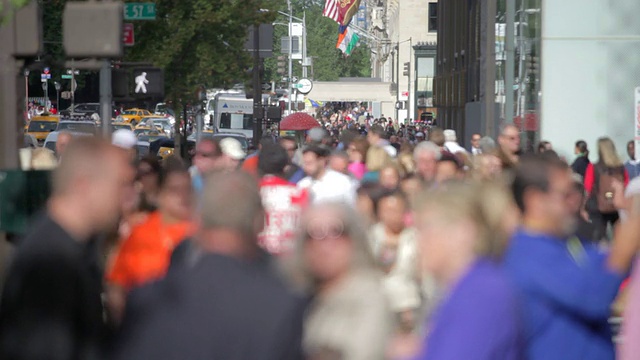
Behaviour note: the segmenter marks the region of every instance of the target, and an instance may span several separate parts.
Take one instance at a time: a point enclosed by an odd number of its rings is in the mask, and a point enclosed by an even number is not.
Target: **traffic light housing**
[[[284,56],[278,56],[277,59],[277,74],[281,76],[285,75],[286,71],[286,57]]]
[[[403,75],[405,76],[409,76],[410,74],[410,62],[405,62],[404,64],[404,68]]]

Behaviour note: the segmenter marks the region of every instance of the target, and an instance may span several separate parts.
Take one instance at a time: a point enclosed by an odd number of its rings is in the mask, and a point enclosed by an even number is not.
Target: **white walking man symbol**
[[[147,93],[147,89],[146,86],[149,82],[146,78],[147,73],[142,71],[141,75],[135,77],[136,88],[135,89],[135,93]]]

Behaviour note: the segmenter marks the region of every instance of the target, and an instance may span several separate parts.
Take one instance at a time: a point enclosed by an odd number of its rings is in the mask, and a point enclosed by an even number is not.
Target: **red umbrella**
[[[280,130],[294,131],[295,130],[307,130],[321,126],[313,117],[305,113],[301,112],[297,112],[287,116],[280,123]]]

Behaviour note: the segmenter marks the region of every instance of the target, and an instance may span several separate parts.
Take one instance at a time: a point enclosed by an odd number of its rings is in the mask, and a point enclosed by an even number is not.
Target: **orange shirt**
[[[127,289],[164,276],[168,268],[172,251],[179,243],[192,233],[192,223],[184,222],[168,225],[163,224],[160,213],[155,211],[143,222],[134,226],[129,237],[122,242],[108,271],[106,278],[108,282],[121,286]]]

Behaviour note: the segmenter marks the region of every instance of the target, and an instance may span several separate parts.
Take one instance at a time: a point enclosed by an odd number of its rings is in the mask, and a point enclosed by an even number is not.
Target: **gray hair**
[[[446,129],[443,133],[444,133],[445,141],[450,142],[456,142],[457,140],[457,136],[455,130],[450,129]]]
[[[490,137],[488,136],[484,136],[486,137],[481,138],[479,142],[479,146],[482,153],[484,154],[488,153],[494,149],[496,148],[496,144],[494,140]]]
[[[200,207],[198,215],[203,229],[225,228],[237,231],[249,240],[255,241],[264,224],[264,209],[257,183],[249,174],[239,171],[232,172],[215,172],[206,176],[204,190],[198,200]]]
[[[421,142],[415,147],[414,152],[414,161],[421,153],[425,152],[432,153],[435,157],[437,162],[441,157],[442,156],[441,149],[434,143],[430,141],[422,141],[424,142]]]
[[[304,215],[300,223],[296,244],[295,257],[295,265],[293,273],[288,274],[293,277],[294,283],[308,289],[313,288],[313,277],[306,265],[304,258],[304,245],[308,241],[306,228],[308,223],[314,219],[308,214],[313,214],[314,210],[325,209],[336,215],[337,218],[341,220],[344,227],[344,234],[352,241],[354,252],[352,260],[351,272],[378,272],[377,267],[371,250],[370,243],[364,221],[360,218],[359,214],[350,207],[343,203],[335,202],[327,202],[313,207]]]

